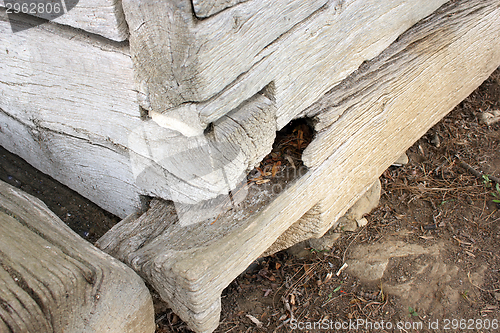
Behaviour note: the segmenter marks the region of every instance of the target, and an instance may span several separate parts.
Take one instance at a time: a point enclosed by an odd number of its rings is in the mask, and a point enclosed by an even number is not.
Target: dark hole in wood
[[[314,136],[314,132],[312,119],[308,118],[299,118],[292,121],[278,132],[271,152],[262,160],[260,164],[250,172],[247,178],[248,182],[260,185],[268,183],[276,189],[272,192],[277,192],[278,187],[283,189],[293,180],[302,177],[308,170],[302,161],[302,153],[310,143]]]
[[[206,136],[210,136],[214,131],[214,125],[213,123],[209,123],[205,129],[204,131],[204,135]]]
[[[149,116],[149,112],[148,110],[143,108],[139,106],[139,108],[140,116],[141,120],[148,120],[152,118]]]

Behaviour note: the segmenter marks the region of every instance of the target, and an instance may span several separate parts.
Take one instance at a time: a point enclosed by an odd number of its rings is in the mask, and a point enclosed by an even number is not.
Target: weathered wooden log
[[[148,1],[124,0],[123,6],[131,33],[130,42],[139,88],[147,97],[143,107],[160,112],[188,101],[202,101],[214,96],[263,57],[262,50],[298,23],[306,19],[325,4],[329,0],[314,0],[306,2],[291,0],[276,2],[257,0],[246,1],[203,20],[196,20],[193,15],[191,0],[168,0],[153,2]],[[257,90],[234,105],[233,109],[260,90],[270,82],[266,82]],[[218,75],[219,71],[224,71],[224,75]]]
[[[237,187],[239,183],[246,179],[246,175],[271,151],[276,134],[275,109],[272,101],[262,94],[258,94],[232,112],[215,122],[210,130],[198,136],[186,137],[178,132],[159,126],[154,119],[145,122],[129,135],[129,145],[136,183],[144,193],[153,196],[170,199],[180,204],[194,204],[226,194]]]
[[[299,1],[271,2],[264,0],[253,0],[238,4],[202,21],[194,20],[188,0],[173,0],[156,2],[125,0],[124,7],[131,33],[130,40],[137,80],[143,107],[154,113],[163,113],[164,117],[169,118],[169,127],[186,135],[199,135],[207,125],[229,112],[269,84],[274,83],[278,128],[282,128],[301,111],[356,69],[364,61],[375,57],[403,32],[424,17],[430,14],[446,1],[405,1],[389,2],[352,0],[348,1]]]
[[[113,332],[120,333],[155,332],[155,327],[153,306],[151,296],[144,283],[134,271],[119,261],[100,251],[77,235],[58,218],[39,200],[1,181],[0,184],[0,332]]]
[[[474,1],[467,5],[461,4],[456,6],[463,9],[453,15],[463,21],[461,26],[454,24],[454,20],[443,19],[441,24],[437,26],[433,15],[408,31],[373,61],[366,63],[346,80],[333,88],[314,104],[303,112],[302,116],[315,117],[316,138],[307,148],[302,157],[305,164],[311,168],[317,168],[333,154],[338,154],[340,149],[350,150],[349,140],[354,140],[354,136],[376,131],[389,120],[387,114],[393,112],[400,112],[402,117],[410,117],[417,111],[430,115],[423,123],[417,118],[391,124],[394,131],[404,137],[394,137],[395,143],[391,153],[395,160],[406,148],[398,142],[403,143],[406,136],[413,138],[424,134],[427,129],[442,118],[443,112],[447,112],[476,88],[478,80],[486,77],[500,64],[495,39],[499,36],[495,30],[500,25],[500,20],[488,21],[500,4],[494,1]],[[492,38],[480,37],[469,37],[477,28],[492,29],[493,33]],[[479,24],[489,24],[492,26],[478,26],[476,10],[485,18]],[[462,60],[464,51],[469,53],[469,61]],[[439,10],[436,15],[442,15],[450,6]],[[439,36],[440,40],[438,45],[434,36]],[[437,113],[433,110],[444,110]]]
[[[128,37],[128,29],[120,0],[65,0],[60,2],[54,1],[24,1],[27,5],[21,12],[25,13],[46,19],[50,19],[54,22],[65,25],[81,29],[92,33],[100,35],[115,41],[125,41]],[[13,6],[16,2],[21,4],[24,2],[11,0],[0,0],[0,7],[3,7],[14,13],[19,13],[19,9]],[[17,26],[13,29],[24,29],[26,28]],[[38,9],[39,4],[43,4],[43,9]],[[40,20],[38,24],[43,24]]]
[[[267,249],[292,225],[321,201],[321,222],[316,225],[315,235],[319,236],[335,223],[384,170],[433,125],[486,79],[500,63],[500,4],[498,0],[462,0],[449,3],[405,33],[381,55],[365,63],[362,68],[337,86],[342,92],[331,91],[320,100],[325,119],[313,108],[303,114],[315,116],[326,127],[313,140],[304,159],[311,168],[306,174],[292,182],[282,193],[274,194],[264,188],[249,187],[247,199],[237,209],[187,227],[176,222],[175,209],[171,204],[155,201],[149,211],[137,219],[128,219],[109,231],[98,243],[100,248],[126,262],[151,284],[170,305],[196,332],[210,332],[217,326],[220,310],[220,294],[227,285]],[[334,93],[345,95],[344,99],[329,98]],[[336,118],[330,110],[342,110]]]
[[[8,150],[17,154],[34,166],[116,215],[125,217],[140,207],[139,194],[131,168],[128,148],[128,134],[142,124],[141,115],[134,90],[132,62],[128,53],[128,47],[95,39],[79,32],[52,23],[48,23],[15,33],[11,32],[10,23],[30,27],[37,23],[38,19],[27,16],[12,16],[8,19],[4,9],[0,8],[0,122],[0,142]]]
[[[127,46],[104,42],[49,23],[13,34],[9,32],[11,23],[27,28],[40,22],[17,16],[8,17],[1,10],[0,31],[5,37],[0,42],[0,86],[7,98],[0,100],[0,116],[6,125],[0,136],[3,145],[35,166],[116,215],[124,217],[140,207],[140,195],[151,195],[187,204],[191,204],[228,194],[269,148],[275,134],[271,128],[280,128],[337,82],[356,69],[361,62],[376,55],[410,25],[437,8],[439,2],[412,3],[371,5],[358,0],[347,3],[330,3],[326,1],[273,3],[257,0],[240,3],[204,20],[198,21],[193,18],[189,1],[171,1],[146,3],[130,1],[127,18],[132,25],[137,24],[140,29],[133,29],[136,39],[131,41],[132,56]],[[148,95],[135,92],[131,56],[135,63],[136,74],[149,84],[163,83],[173,78],[182,81],[183,75],[191,71],[198,71],[207,77],[200,81],[194,78],[187,80],[198,89],[211,89],[210,94],[202,93],[200,98],[212,98],[199,103],[184,103],[173,111],[162,113],[152,110],[148,113],[152,120],[143,120],[137,97],[141,100],[148,99]],[[193,157],[173,154],[193,145],[214,148],[210,143],[221,143],[206,137],[208,122],[214,125],[213,133],[232,141],[216,148],[221,152],[208,157],[212,169],[199,166]],[[258,118],[241,120],[248,123],[240,128],[225,117],[248,112],[248,108],[259,107],[259,102],[253,103],[262,90],[267,97],[267,112],[257,112]],[[187,30],[173,29],[171,45],[164,38],[165,11],[161,12],[161,6],[166,6],[180,15],[170,17],[176,25],[189,21]],[[162,99],[187,85],[181,84],[176,88],[154,95]],[[247,16],[238,32],[232,28],[233,21]],[[154,60],[150,67],[139,67],[140,58]],[[189,54],[203,41],[203,46],[193,57],[202,59],[194,61]],[[158,15],[142,25],[144,15]],[[248,136],[241,130],[246,126],[253,129]],[[151,36],[145,34],[150,24],[154,26]],[[146,135],[154,126],[156,138]],[[260,144],[248,144],[254,138],[259,138]],[[279,24],[271,29],[267,26],[277,20]],[[161,56],[152,53],[157,48],[162,49]],[[183,37],[192,33],[193,43]],[[224,66],[224,76],[215,74]],[[271,111],[275,120],[268,120]],[[161,37],[157,44],[149,45]],[[154,50],[145,55],[152,46]]]

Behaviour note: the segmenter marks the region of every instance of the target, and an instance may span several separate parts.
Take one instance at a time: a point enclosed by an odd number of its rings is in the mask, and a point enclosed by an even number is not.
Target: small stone
[[[323,237],[316,239],[310,239],[309,242],[310,247],[319,251],[323,251],[330,250],[332,249],[336,241],[340,238],[341,234],[342,233],[338,233],[328,232],[328,233],[323,236]]]
[[[311,257],[312,253],[312,252],[307,249],[308,244],[306,244],[307,241],[303,242],[301,242],[291,247],[286,250],[290,255],[292,255],[297,258],[306,258]]]
[[[356,220],[352,220],[348,219],[348,221],[347,219],[343,225],[342,225],[340,229],[343,231],[353,232],[357,230],[358,224],[357,226]]]
[[[495,294],[494,295],[497,300],[500,301],[500,293],[499,292],[495,292]]]
[[[358,227],[361,227],[359,228],[366,226],[368,224],[368,220],[367,219],[363,217],[363,218],[356,220]]]
[[[491,125],[499,121],[500,121],[500,110],[491,110],[493,111],[481,113],[479,116],[480,122],[487,125]]]
[[[407,155],[405,153],[399,157],[392,165],[393,166],[400,166],[405,165],[409,163],[409,159]]]
[[[440,146],[440,138],[438,134],[436,133],[434,133],[433,137],[432,135],[431,144],[432,144],[436,147],[439,148]]]

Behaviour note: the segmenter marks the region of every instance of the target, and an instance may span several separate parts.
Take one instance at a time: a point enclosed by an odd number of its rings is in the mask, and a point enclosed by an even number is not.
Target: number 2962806
[[[65,10],[59,2],[54,3],[32,2],[15,2],[17,3],[5,2],[6,14],[10,14],[14,13],[17,14],[19,13],[35,15],[44,14],[61,14]]]
[[[484,319],[443,319],[443,330],[480,330],[484,329],[489,330],[496,330],[499,328],[499,324],[498,319]]]

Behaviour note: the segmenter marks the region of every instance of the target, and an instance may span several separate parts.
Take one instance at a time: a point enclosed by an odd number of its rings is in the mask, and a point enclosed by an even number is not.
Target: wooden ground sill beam
[[[120,0],[64,0],[64,8],[60,2],[55,1],[51,2],[47,1],[28,1],[6,0],[0,0],[0,6],[10,10],[11,13],[17,10],[12,6],[16,3],[20,4],[24,3],[29,6],[25,8],[31,15],[50,20],[56,23],[73,27],[117,41],[125,41],[128,37],[128,29]],[[33,7],[31,4],[44,4],[43,10],[37,10],[38,7]],[[57,2],[61,7],[54,6]],[[58,12],[66,14],[61,15],[57,15]],[[19,31],[17,26],[13,31]]]
[[[496,0],[464,0],[452,2],[408,31],[389,48],[384,55],[367,63],[363,68],[369,76],[358,74],[350,76],[341,86],[350,88],[349,95],[356,96],[358,107],[347,108],[338,122],[347,117],[354,120],[342,122],[343,126],[334,137],[342,143],[316,166],[277,195],[264,186],[249,188],[246,198],[240,206],[218,217],[185,227],[176,222],[175,210],[172,205],[156,200],[149,211],[137,219],[125,219],[97,242],[100,248],[127,263],[152,285],[179,316],[198,332],[211,332],[217,327],[220,313],[220,297],[222,290],[268,248],[294,223],[321,201],[325,203],[322,212],[323,225],[318,226],[318,235],[334,224],[385,169],[432,126],[487,78],[500,63],[500,3]],[[324,99],[323,108],[335,107],[349,101]],[[366,81],[378,86],[390,85],[390,89],[364,89]],[[374,81],[378,73],[385,73],[385,77],[393,80]],[[410,61],[421,56],[427,61]],[[318,144],[324,143],[322,136],[317,136]],[[416,75],[416,79],[406,80],[407,76]],[[416,92],[408,95],[405,91]],[[427,100],[435,101],[430,105]]]
[[[75,233],[58,218],[39,200],[1,181],[0,184],[0,332],[82,332],[153,333],[155,329],[153,303],[149,292],[144,283],[134,271],[114,258],[98,250]]]
[[[250,0],[229,8],[216,15],[200,21],[194,20],[188,0],[173,0],[156,2],[125,0],[124,7],[131,33],[130,42],[136,74],[141,105],[153,115],[160,113],[167,119],[171,129],[177,130],[188,136],[201,134],[208,124],[214,122],[271,83],[275,86],[274,95],[277,105],[277,121],[279,130],[305,108],[309,106],[332,87],[358,68],[361,63],[376,56],[392,43],[400,34],[441,6],[447,0],[429,1],[422,0],[382,2],[373,0],[325,1],[307,1],[289,0],[281,2],[262,0]]]
[[[460,1],[454,5],[457,9],[453,20],[443,17],[441,25],[436,25],[434,15],[426,19],[408,31],[378,57],[372,61],[366,63],[345,81],[333,88],[303,113],[303,116],[315,117],[316,138],[306,149],[303,155],[304,164],[315,169],[342,147],[348,147],[355,136],[374,130],[381,123],[387,122],[387,112],[398,112],[411,115],[416,112],[430,114],[424,123],[417,122],[418,118],[411,120],[411,124],[393,122],[393,128],[403,136],[419,133],[424,134],[428,128],[440,120],[445,112],[449,111],[475,89],[476,85],[489,75],[500,63],[498,44],[500,20],[487,20],[495,15],[500,3],[496,1],[470,1],[467,5]],[[394,160],[406,150],[405,146],[390,152]],[[438,11],[435,15],[443,16],[451,9],[448,5]],[[474,35],[477,29],[489,30],[489,36]],[[461,25],[454,24],[460,18]],[[398,138],[397,142],[404,142],[403,138]],[[478,24],[478,16],[483,18]],[[444,110],[439,113],[432,110]],[[465,52],[469,58],[464,59]]]

